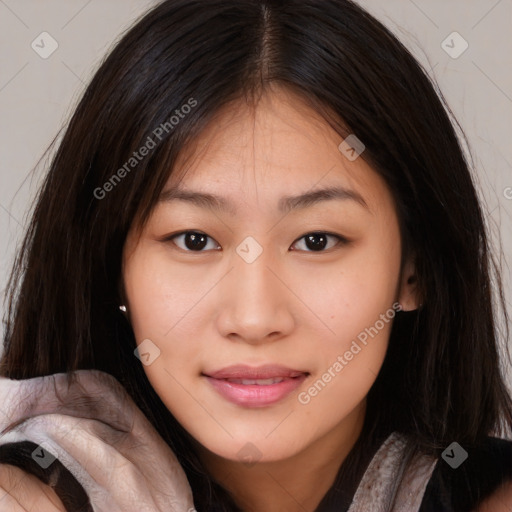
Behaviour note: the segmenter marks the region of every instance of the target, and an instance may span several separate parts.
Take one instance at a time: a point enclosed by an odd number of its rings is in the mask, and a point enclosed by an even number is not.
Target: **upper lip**
[[[207,376],[217,379],[257,379],[280,378],[292,378],[308,373],[303,371],[292,369],[279,365],[270,364],[256,367],[252,367],[247,365],[235,365],[223,368],[214,372],[203,373]]]

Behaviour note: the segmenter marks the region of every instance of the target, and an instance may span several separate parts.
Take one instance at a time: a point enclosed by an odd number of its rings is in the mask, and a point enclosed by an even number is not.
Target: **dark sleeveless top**
[[[478,503],[491,495],[501,484],[512,481],[512,441],[489,437],[480,445],[467,448],[468,457],[460,467],[453,469],[441,459],[437,463],[429,483],[419,512],[468,512],[474,510]]]

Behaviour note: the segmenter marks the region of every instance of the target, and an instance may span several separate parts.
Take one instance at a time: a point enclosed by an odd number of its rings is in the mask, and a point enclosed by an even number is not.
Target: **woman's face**
[[[222,458],[234,460],[258,459],[262,462],[281,460],[299,453],[323,437],[346,430],[357,413],[364,410],[365,398],[379,371],[384,358],[397,300],[413,308],[409,284],[400,282],[400,233],[392,197],[383,180],[354,152],[337,149],[342,139],[297,97],[279,88],[263,97],[254,110],[240,104],[224,109],[199,139],[185,166],[183,157],[176,168],[187,172],[179,184],[180,193],[166,193],[178,185],[172,176],[139,239],[134,231],[128,237],[123,256],[123,273],[128,312],[149,381],[172,414],[201,445]],[[338,189],[337,193],[317,193],[325,189]]]

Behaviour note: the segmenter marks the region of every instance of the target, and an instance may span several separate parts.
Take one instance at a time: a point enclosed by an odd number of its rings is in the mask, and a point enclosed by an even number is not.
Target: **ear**
[[[412,311],[418,309],[422,304],[422,299],[420,296],[418,288],[418,283],[414,261],[415,257],[411,256],[406,261],[403,267],[400,281],[398,299],[403,311]]]

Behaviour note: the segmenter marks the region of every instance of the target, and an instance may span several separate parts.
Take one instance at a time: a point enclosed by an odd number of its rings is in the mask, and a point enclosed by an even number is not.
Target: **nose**
[[[275,274],[279,275],[275,264],[271,265],[269,259],[265,257],[265,250],[255,262],[247,263],[235,255],[234,267],[224,279],[220,290],[219,313],[217,317],[217,329],[221,335],[235,341],[241,341],[252,344],[261,344],[275,341],[288,335],[292,332],[295,323],[293,312],[293,295]]]

